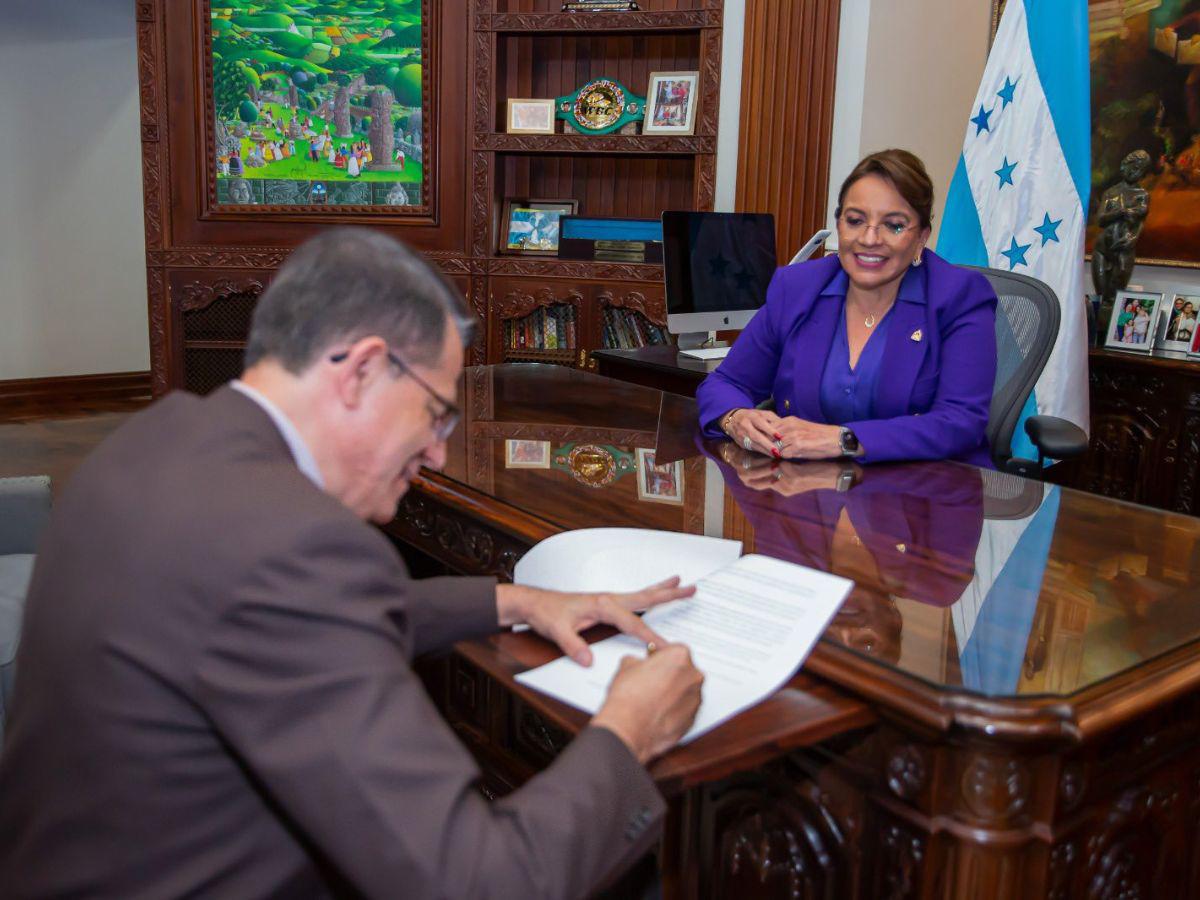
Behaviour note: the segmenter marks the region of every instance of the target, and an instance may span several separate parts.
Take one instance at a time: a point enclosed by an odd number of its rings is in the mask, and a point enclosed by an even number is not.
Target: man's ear
[[[387,375],[387,344],[379,336],[369,336],[360,339],[342,354],[339,362],[326,361],[332,370],[336,394],[346,409],[357,409],[363,404],[366,395],[379,378]]]

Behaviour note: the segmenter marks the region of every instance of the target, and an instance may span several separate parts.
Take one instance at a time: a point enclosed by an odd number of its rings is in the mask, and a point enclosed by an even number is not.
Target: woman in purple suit
[[[727,436],[747,449],[781,458],[819,459],[853,455],[863,462],[954,458],[991,468],[992,464],[985,432],[996,369],[995,294],[983,275],[953,266],[925,248],[930,232],[933,187],[921,161],[910,152],[892,149],[863,158],[841,186],[837,207],[838,255],[777,270],[765,303],[723,362],[697,389],[700,419],[706,437]],[[773,396],[774,410],[754,408]]]

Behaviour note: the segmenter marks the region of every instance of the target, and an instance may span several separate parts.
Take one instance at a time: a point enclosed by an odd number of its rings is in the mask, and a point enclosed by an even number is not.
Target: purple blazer
[[[954,266],[927,249],[920,267],[910,269],[901,282],[886,341],[874,401],[877,419],[841,423],[854,431],[864,449],[863,463],[902,460],[954,459],[989,468],[993,466],[985,432],[996,371],[995,317],[996,295],[983,275]],[[697,388],[698,415],[705,437],[723,438],[718,421],[729,409],[752,407],[773,396],[777,414],[827,424],[820,403],[820,383],[842,305],[837,294],[822,293],[842,269],[836,254],[821,259],[778,269],[769,287],[766,303],[743,332],[722,364]]]

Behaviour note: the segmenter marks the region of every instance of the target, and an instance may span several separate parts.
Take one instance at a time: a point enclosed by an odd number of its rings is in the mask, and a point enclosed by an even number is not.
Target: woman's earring
[[[922,263],[923,247],[914,258],[911,264],[914,267],[919,267]]]

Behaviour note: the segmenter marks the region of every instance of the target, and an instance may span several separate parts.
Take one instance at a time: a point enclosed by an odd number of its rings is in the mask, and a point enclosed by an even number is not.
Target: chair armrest
[[[37,540],[49,519],[51,503],[50,480],[46,475],[25,477],[0,478],[0,555],[36,552]]]
[[[1088,437],[1082,429],[1067,420],[1052,416],[1039,415],[1029,417],[1025,423],[1025,431],[1044,457],[1059,460],[1072,459],[1083,455],[1088,447]]]

